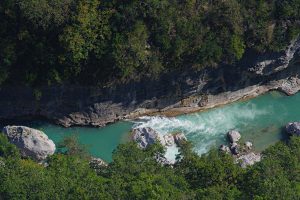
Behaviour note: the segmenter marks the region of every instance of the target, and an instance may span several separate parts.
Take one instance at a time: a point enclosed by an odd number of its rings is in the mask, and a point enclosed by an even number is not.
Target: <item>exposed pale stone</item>
[[[235,143],[239,141],[241,137],[240,133],[239,132],[235,130],[232,130],[228,132],[227,135],[229,139],[232,143]]]
[[[250,150],[250,148],[251,150],[253,145],[252,142],[247,141],[246,143],[245,141],[245,147]]]
[[[147,148],[149,145],[153,144],[157,141],[158,137],[158,133],[154,130],[152,128],[146,127],[144,128],[137,128],[133,129],[132,137],[133,141],[137,142],[138,146],[143,149]]]
[[[255,164],[255,163],[260,161],[261,159],[261,155],[259,154],[257,154],[253,152],[246,154],[241,156],[237,158],[237,161],[240,163],[241,167],[246,168],[248,166]]]
[[[166,134],[168,135],[164,135],[163,138],[164,142],[162,144],[165,146],[171,146],[175,144],[174,137],[172,134]]]
[[[91,158],[90,162],[89,163],[91,167],[92,168],[97,170],[98,169],[103,167],[107,167],[108,165],[105,161],[99,158],[93,158],[95,157]]]
[[[49,139],[47,135],[41,131],[27,127],[23,126],[7,126],[3,128],[3,133],[8,137],[9,141],[17,146],[20,150],[22,156],[25,157],[29,157],[35,160],[40,161],[44,160],[47,156],[54,154],[55,150],[55,145],[53,141]]]

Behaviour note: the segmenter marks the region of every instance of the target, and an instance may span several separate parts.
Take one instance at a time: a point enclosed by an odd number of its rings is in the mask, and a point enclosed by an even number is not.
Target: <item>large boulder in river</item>
[[[153,129],[149,127],[145,127],[141,128],[137,128],[133,129],[132,137],[133,141],[137,142],[138,146],[143,149],[147,148],[149,145],[153,144],[157,141],[158,137],[158,133]]]
[[[235,130],[232,130],[228,132],[227,135],[229,139],[232,143],[234,143],[238,142],[241,138],[241,136],[239,132]]]
[[[23,126],[7,126],[3,128],[3,133],[8,137],[9,141],[17,146],[20,150],[22,156],[25,157],[29,157],[35,160],[40,161],[44,160],[48,156],[54,154],[55,150],[55,145],[53,141],[49,139],[47,135],[41,131],[27,127]]]
[[[287,133],[291,134],[292,135],[300,136],[300,122],[292,122],[294,123],[289,123],[286,125],[286,129]]]

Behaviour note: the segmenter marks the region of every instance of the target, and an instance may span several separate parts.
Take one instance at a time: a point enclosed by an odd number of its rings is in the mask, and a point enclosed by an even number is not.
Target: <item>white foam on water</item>
[[[179,131],[184,133],[188,139],[194,143],[196,153],[202,154],[206,152],[219,141],[225,138],[224,136],[228,130],[238,129],[242,127],[250,126],[256,119],[262,115],[267,115],[272,107],[260,109],[254,104],[249,102],[240,104],[238,103],[233,104],[219,108],[214,109],[204,112],[186,115],[170,118],[158,116],[150,117],[142,117],[135,123],[134,127],[142,128],[143,127],[150,127],[163,135],[173,132]],[[172,149],[167,149],[167,158],[173,159],[175,157],[174,153],[178,153],[178,150]]]
[[[176,155],[179,154],[179,150],[177,146],[175,145],[171,145],[173,146],[168,146],[166,149],[165,156],[170,163],[175,163],[176,159]]]

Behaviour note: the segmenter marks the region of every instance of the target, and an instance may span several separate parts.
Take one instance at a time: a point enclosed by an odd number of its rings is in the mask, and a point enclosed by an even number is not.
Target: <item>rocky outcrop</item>
[[[283,52],[279,53],[268,53],[264,55],[258,56],[257,61],[253,66],[249,68],[249,71],[261,75],[267,76],[282,70],[286,69],[289,65],[290,63],[293,59],[295,55],[299,51],[300,47],[300,38],[293,40],[289,46]]]
[[[232,143],[237,143],[241,138],[241,136],[239,132],[235,130],[232,130],[228,132],[227,135],[229,139]]]
[[[45,159],[50,155],[54,154],[55,150],[55,145],[52,140],[50,140],[46,134],[41,131],[27,127],[23,126],[7,126],[3,128],[3,133],[8,137],[9,141],[17,146],[20,150],[22,156],[25,157],[29,157],[35,160],[40,161],[44,160]]]
[[[148,147],[150,145],[155,143],[159,138],[158,133],[154,130],[152,128],[146,127],[144,128],[137,128],[133,129],[132,134],[132,140],[136,142],[140,148],[144,149]]]
[[[293,95],[297,93],[300,89],[300,79],[297,77],[290,77],[286,79],[281,81],[282,82],[278,84],[280,84],[278,88],[277,88],[278,90],[283,92],[288,95]]]
[[[180,146],[182,143],[183,142],[187,141],[187,139],[183,133],[179,132],[180,133],[171,133],[161,136],[160,136],[159,140],[162,145],[165,146],[173,146],[175,145]]]
[[[90,167],[96,171],[96,172],[100,172],[103,168],[107,167],[108,165],[105,161],[99,158],[96,158],[92,157],[89,163]]]
[[[158,141],[159,142],[164,146],[168,147],[176,145],[179,146],[182,142],[187,141],[187,139],[184,134],[180,132],[178,133],[171,133],[163,135],[161,135],[153,129],[149,127],[143,127],[141,128],[134,128],[132,131],[132,140],[136,142],[140,148],[144,149],[148,147],[149,145],[153,144]]]
[[[300,136],[300,122],[292,122],[294,123],[289,123],[286,125],[286,129],[287,133],[291,135]]]
[[[237,158],[237,162],[241,164],[239,165],[243,168],[247,168],[245,167],[250,166],[256,163],[256,162],[260,162],[261,160],[261,155],[258,153],[257,153],[252,152],[248,153]]]
[[[33,89],[33,88],[17,86],[8,86],[0,88],[0,120],[21,118],[28,119],[37,117],[49,120],[58,124],[68,127],[73,125],[94,126],[103,126],[109,123],[124,119],[133,119],[145,115],[159,115],[174,116],[204,110],[236,101],[242,99],[255,97],[271,90],[279,90],[289,95],[295,94],[300,88],[300,81],[298,77],[300,73],[300,57],[299,48],[300,42],[300,38],[291,43],[289,47],[284,51],[277,53],[272,52],[260,53],[254,52],[247,50],[242,60],[234,65],[221,65],[216,68],[208,68],[197,71],[193,70],[173,71],[162,75],[155,80],[148,78],[143,78],[138,81],[134,81],[126,83],[117,83],[101,87],[84,87],[72,85],[48,86]],[[37,89],[40,94],[37,99],[36,94]]]
[[[157,154],[155,158],[157,162],[162,164],[163,165],[172,165],[176,162],[174,151],[178,151],[178,149],[183,142],[187,141],[187,139],[184,134],[180,132],[176,133],[171,133],[163,135],[148,127],[140,127],[138,128],[134,128],[132,132],[132,140],[136,142],[141,149],[145,149],[146,148],[150,145],[156,143],[154,142],[158,142],[163,146],[164,146],[166,151],[165,155]]]
[[[252,150],[253,144],[252,142],[248,141],[246,141],[243,146],[239,144],[239,140],[241,139],[241,135],[238,131],[232,130],[227,133],[227,136],[230,142],[230,146],[224,145],[224,144],[220,146],[219,150],[224,153],[231,154],[234,159],[235,163],[238,163],[242,168],[246,168],[248,166],[252,165],[261,160],[261,154],[257,153]]]

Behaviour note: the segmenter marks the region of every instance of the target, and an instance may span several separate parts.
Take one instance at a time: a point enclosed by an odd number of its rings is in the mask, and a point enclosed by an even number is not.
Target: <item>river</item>
[[[233,129],[240,131],[243,141],[250,141],[254,143],[255,150],[260,151],[282,139],[287,138],[282,128],[287,123],[293,121],[300,121],[300,93],[289,97],[274,91],[250,100],[236,102],[227,105],[202,112],[179,116],[174,118],[156,117],[144,117],[134,122],[118,122],[103,128],[79,127],[64,128],[59,126],[40,121],[28,122],[18,122],[18,125],[26,125],[44,131],[56,144],[63,139],[66,135],[75,134],[78,136],[80,143],[87,145],[90,152],[93,156],[99,157],[109,162],[112,160],[112,153],[118,144],[128,141],[129,137],[129,133],[132,126],[139,127],[150,127],[162,134],[178,131],[182,131],[186,136],[188,140],[193,142],[196,151],[200,154],[207,152],[212,147],[216,147],[223,143],[226,143],[226,131]]]

